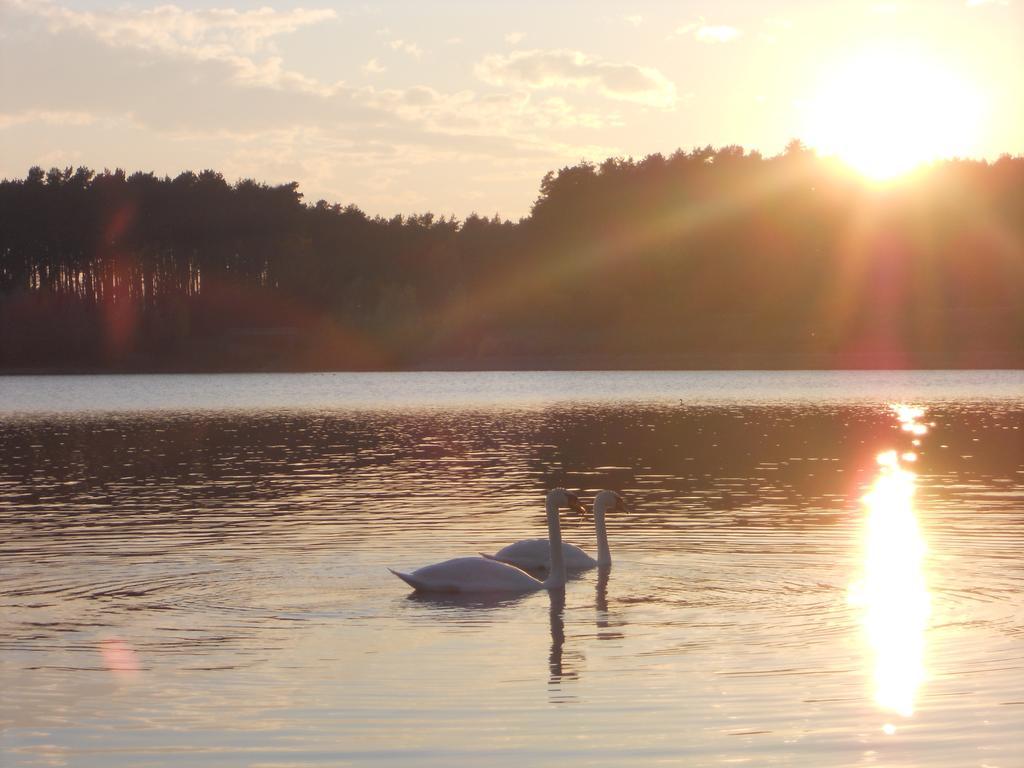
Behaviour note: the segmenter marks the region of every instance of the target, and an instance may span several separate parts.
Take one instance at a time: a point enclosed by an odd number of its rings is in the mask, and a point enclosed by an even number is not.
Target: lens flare
[[[864,577],[850,587],[850,602],[864,609],[863,625],[874,660],[875,701],[884,710],[908,717],[913,714],[916,694],[925,679],[925,632],[930,614],[930,599],[924,571],[925,542],[920,532],[913,503],[917,475],[903,466],[898,451],[890,450],[878,454],[879,471],[874,483],[864,498],[867,513],[864,524]],[[918,420],[924,415],[922,409],[905,406],[893,406],[903,430],[915,435],[924,434],[928,429]],[[892,724],[886,724],[886,734],[896,732]]]
[[[141,668],[140,661],[138,655],[132,646],[120,637],[108,637],[99,642],[99,649],[106,669],[117,675],[130,677],[138,674]]]

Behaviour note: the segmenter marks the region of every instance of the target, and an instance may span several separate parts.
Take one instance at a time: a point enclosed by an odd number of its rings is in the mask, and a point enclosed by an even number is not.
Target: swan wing
[[[550,544],[547,538],[522,540],[509,545],[496,552],[491,558],[525,570],[547,569],[550,564]]]
[[[596,567],[598,565],[597,561],[578,546],[570,543],[563,543],[563,551],[566,564],[568,570],[575,571],[584,570]]]
[[[506,546],[493,555],[483,555],[487,558],[500,561],[528,571],[545,570],[550,569],[550,544],[548,539],[528,539]],[[577,545],[563,542],[563,553],[568,571],[576,571],[596,567],[598,562]]]
[[[460,557],[421,568],[409,574],[392,570],[395,575],[417,590],[427,592],[461,593],[527,592],[541,589],[544,584],[518,568],[498,561],[477,557]]]

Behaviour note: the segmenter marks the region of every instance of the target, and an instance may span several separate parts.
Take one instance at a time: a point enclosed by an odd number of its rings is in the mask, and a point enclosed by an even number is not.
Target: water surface
[[[1014,766],[1024,752],[1024,569],[1020,556],[1024,542],[1024,376],[1016,372],[662,373],[321,374],[217,376],[27,377],[0,379],[0,547],[2,551],[0,741],[4,765],[612,765],[659,761],[689,765]],[[415,597],[385,567],[406,569],[544,533],[543,493],[562,484],[590,497],[601,487],[620,489],[635,513],[610,520],[614,568],[574,578],[565,591],[493,602]],[[916,451],[916,524],[927,547],[919,570],[930,606],[920,628],[890,618],[890,649],[924,669],[920,680],[896,680],[912,712],[878,701],[887,658],[866,625],[872,607],[848,599],[873,562],[865,547],[866,493],[880,476],[876,456],[888,448]],[[888,406],[896,400],[924,406],[930,429],[915,448]],[[889,594],[900,601],[911,578],[896,553]],[[592,549],[592,528],[567,519],[567,538]]]

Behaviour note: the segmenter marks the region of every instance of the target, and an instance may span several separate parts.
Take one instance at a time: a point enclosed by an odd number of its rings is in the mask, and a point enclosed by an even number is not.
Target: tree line
[[[526,367],[806,368],[811,367],[1020,367],[1024,357],[1024,157],[939,162],[891,185],[871,185],[795,141],[771,158],[733,146],[576,164],[545,175],[529,215],[516,222],[473,214],[463,220],[426,213],[393,217],[369,216],[355,205],[305,204],[296,182],[272,187],[250,179],[230,183],[213,170],[170,177],[82,168],[31,168],[24,179],[0,181],[0,368],[7,370],[262,370]]]

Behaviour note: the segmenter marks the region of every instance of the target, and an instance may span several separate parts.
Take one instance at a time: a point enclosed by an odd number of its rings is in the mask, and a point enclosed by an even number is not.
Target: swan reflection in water
[[[565,616],[566,594],[564,588],[548,590],[549,606],[550,643],[547,663],[548,671],[547,687],[550,702],[559,704],[570,703],[576,699],[563,685],[579,680],[580,675],[579,668],[585,657],[581,651],[566,646]],[[469,612],[478,622],[481,612],[502,610],[521,601],[531,599],[530,595],[502,595],[412,592],[404,598],[410,602],[452,613],[456,618],[463,612]],[[620,640],[624,635],[615,627],[622,626],[610,618],[607,595],[611,566],[599,568],[595,591],[595,623],[598,630],[597,640]]]
[[[566,599],[565,588],[548,590],[549,603],[550,644],[547,662],[548,674],[547,683],[549,698],[552,703],[566,703],[575,699],[561,688],[563,683],[579,679],[578,664],[584,657],[579,651],[566,651],[565,614]],[[479,623],[481,613],[503,610],[514,604],[530,599],[530,595],[473,594],[413,592],[405,596],[407,601],[446,612],[451,618],[467,620],[474,624]]]
[[[566,640],[564,621],[565,595],[564,591],[550,591],[551,603],[550,607],[551,647],[549,657],[549,691],[552,703],[564,703],[574,699],[566,695],[561,686],[562,681],[576,681],[580,675],[574,666],[563,663],[563,651]],[[612,565],[599,566],[595,592],[595,624],[597,629],[596,640],[618,640],[624,637],[623,633],[616,628],[622,625],[612,619],[608,607],[608,586]],[[569,653],[575,662],[582,662],[585,658],[583,651],[574,650]]]
[[[608,586],[611,570],[611,565],[599,568],[596,586],[596,596],[595,601],[597,636],[597,640],[619,640],[624,638],[624,634],[616,628],[622,626],[622,621],[614,621],[608,607]]]
[[[914,453],[897,454],[894,450],[881,453],[877,458],[879,469],[875,482],[864,499],[867,513],[864,523],[863,576],[850,588],[850,603],[863,608],[863,625],[874,662],[874,699],[882,710],[908,717],[913,714],[916,695],[925,678],[925,634],[930,614],[930,599],[924,571],[925,542],[920,532],[913,504],[916,475],[903,464],[917,459]],[[924,410],[894,405],[904,430],[918,437],[927,430],[919,421]],[[885,723],[882,730],[889,735],[896,731],[893,723]]]
[[[565,589],[549,591],[550,603],[549,613],[551,640],[548,662],[549,675],[548,680],[548,691],[550,703],[567,703],[576,699],[562,688],[563,683],[577,680],[580,673],[572,666],[564,663],[564,647],[566,639],[564,621]],[[582,655],[574,653],[575,660],[582,660]]]

